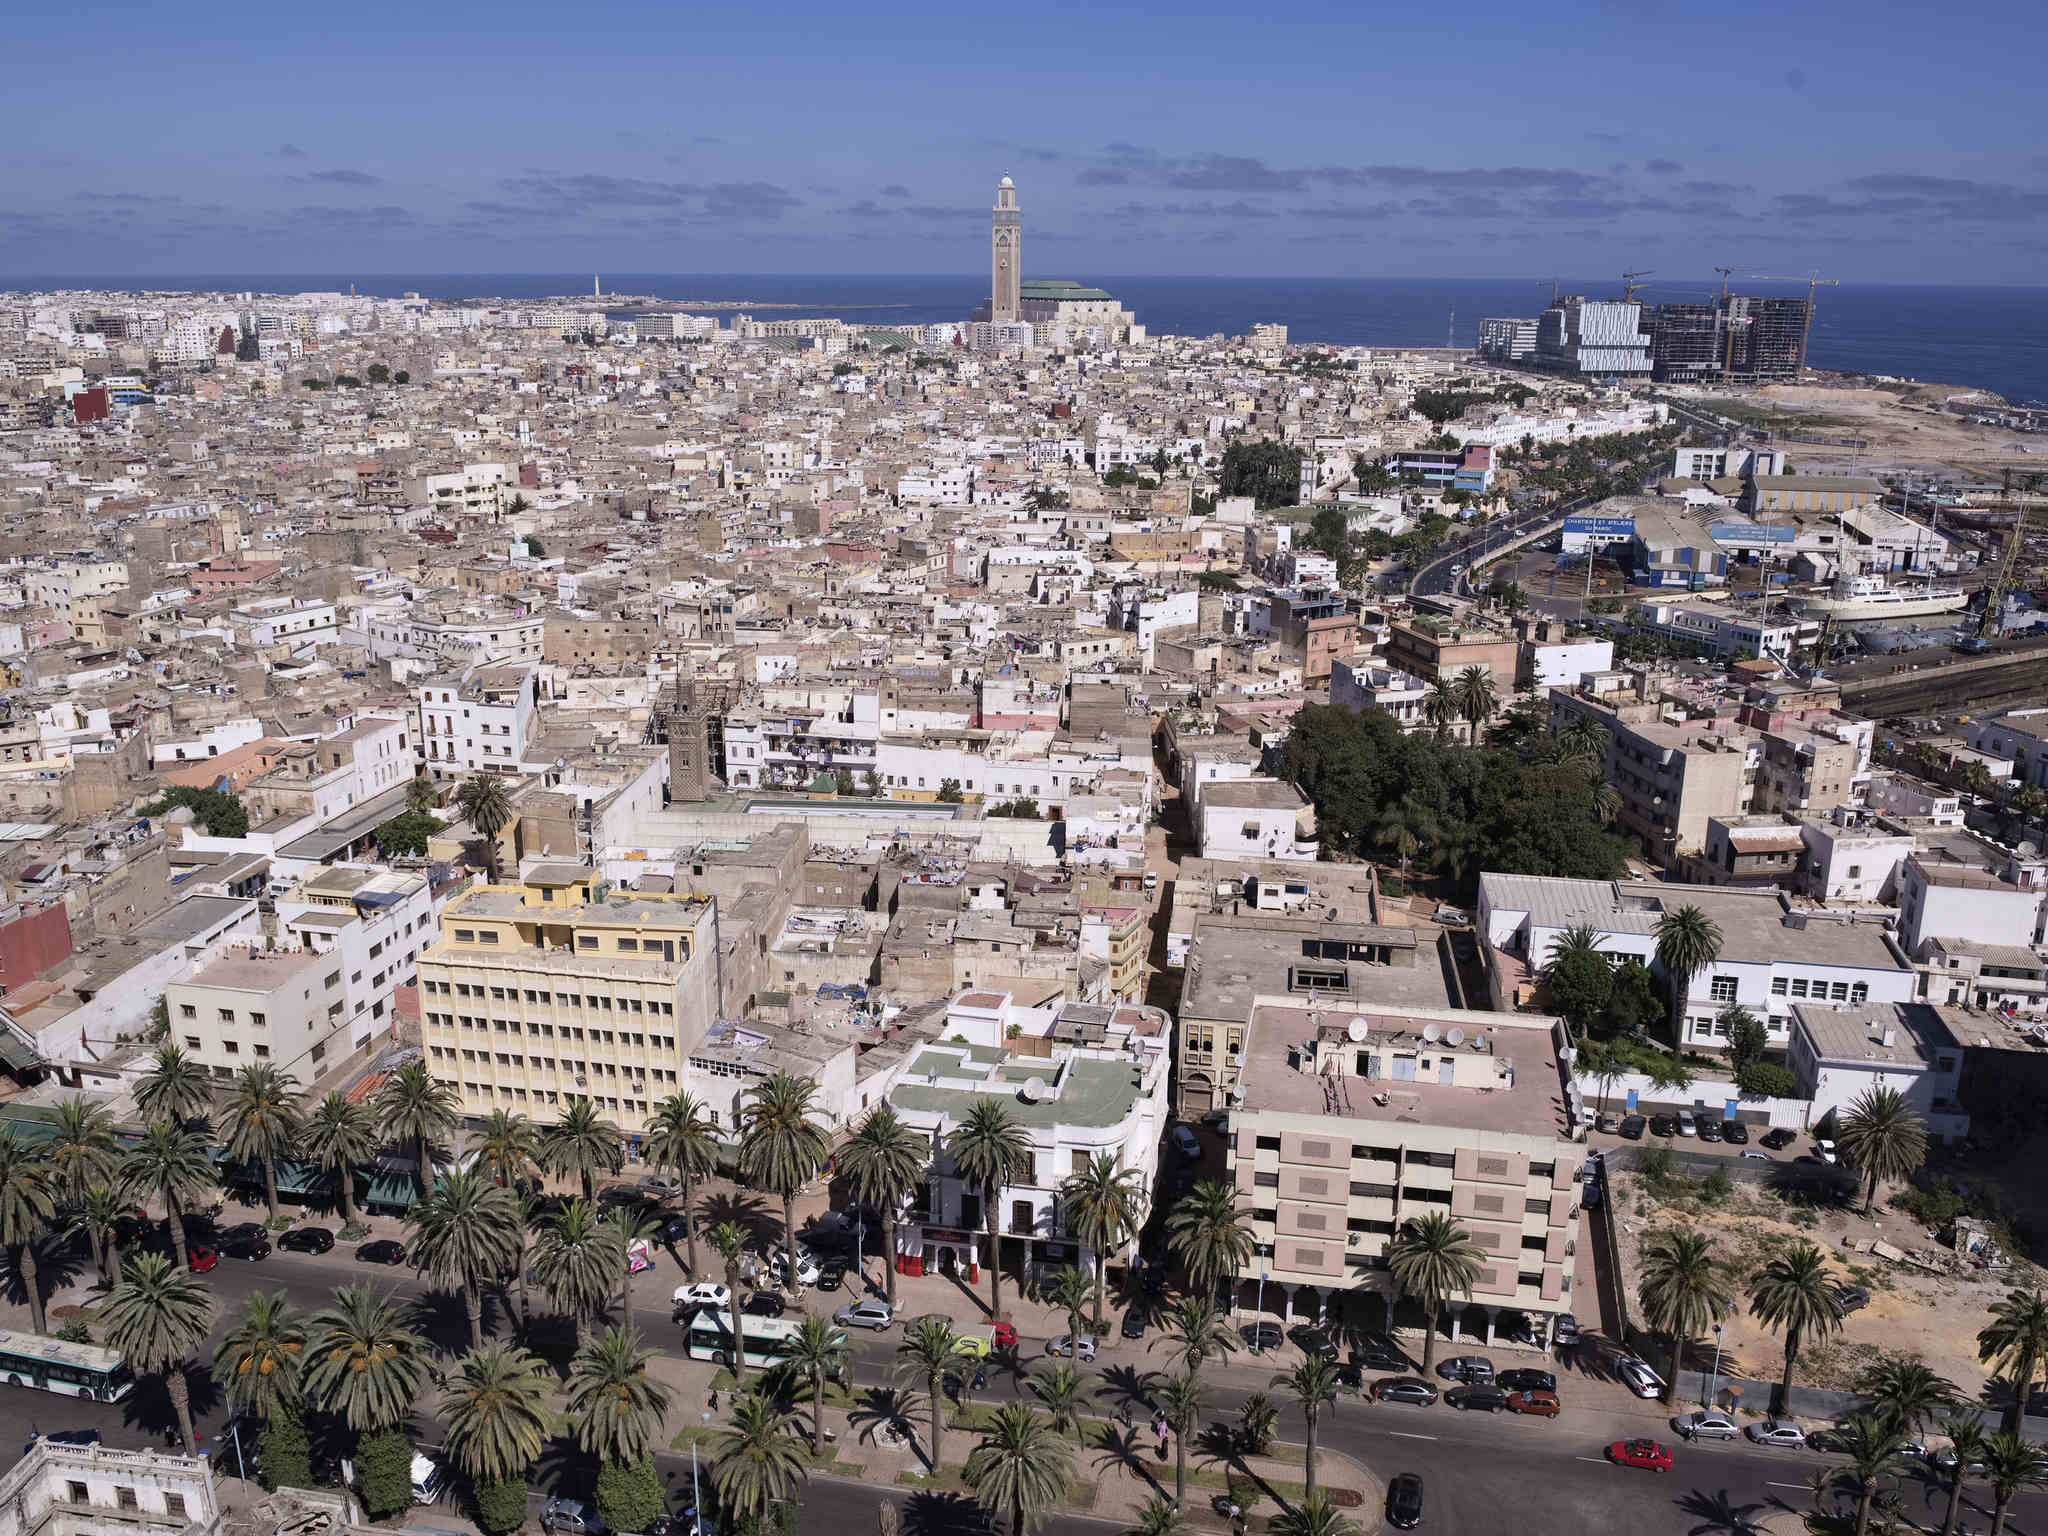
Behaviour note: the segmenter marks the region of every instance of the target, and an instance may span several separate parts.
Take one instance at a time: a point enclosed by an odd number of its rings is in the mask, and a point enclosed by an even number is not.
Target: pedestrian
[[[718,1410],[719,1404],[718,1390],[714,1387],[709,1392],[708,1406],[710,1411],[714,1413]]]

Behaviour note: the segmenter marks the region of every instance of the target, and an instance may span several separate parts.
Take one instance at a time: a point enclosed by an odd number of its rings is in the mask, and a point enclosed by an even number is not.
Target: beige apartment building
[[[701,896],[655,895],[613,890],[588,866],[541,864],[528,869],[521,883],[474,888],[444,909],[440,939],[419,957],[423,1039],[430,1071],[459,1092],[465,1115],[480,1115],[495,1107],[516,1110],[545,1125],[582,1099],[627,1128],[636,1128],[660,1099],[679,1091],[685,1056],[713,1019],[716,904]]]

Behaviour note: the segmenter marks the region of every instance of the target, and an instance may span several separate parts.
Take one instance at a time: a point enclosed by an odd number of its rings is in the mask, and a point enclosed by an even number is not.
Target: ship
[[[1786,606],[1804,617],[1831,618],[1838,623],[1903,620],[1958,612],[1967,606],[1968,593],[1960,588],[1942,589],[1930,585],[1910,588],[1890,586],[1882,575],[1863,574],[1837,577],[1826,592],[1788,597]]]

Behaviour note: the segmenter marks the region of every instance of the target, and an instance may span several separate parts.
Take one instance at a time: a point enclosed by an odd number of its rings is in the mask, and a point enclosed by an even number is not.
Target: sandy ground
[[[1782,443],[1798,470],[1817,472],[1838,469],[1875,473],[1899,470],[1983,472],[2006,466],[2028,471],[2048,471],[2048,440],[2037,435],[2019,438],[2010,429],[1975,427],[1942,409],[1948,398],[1982,398],[1984,393],[1961,386],[1918,385],[1903,393],[1875,388],[1814,385],[1781,385],[1737,390],[1674,389],[1673,394],[1693,397],[1710,409],[1718,402],[1785,415],[1782,430],[1807,431],[1825,437],[1855,437],[1867,440],[1866,448],[1788,441]]]

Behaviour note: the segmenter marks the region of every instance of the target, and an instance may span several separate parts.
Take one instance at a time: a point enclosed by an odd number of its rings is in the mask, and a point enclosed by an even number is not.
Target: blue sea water
[[[1122,277],[1076,272],[1117,295],[1156,334],[1242,334],[1252,323],[1285,323],[1293,341],[1386,346],[1472,346],[1482,317],[1535,314],[1550,300],[1549,280]],[[2048,287],[1944,287],[1846,283],[1819,291],[1808,360],[1816,367],[1881,373],[1991,389],[2017,402],[2048,403]],[[836,314],[857,322],[912,324],[963,318],[986,294],[986,278],[973,275],[809,275],[604,273],[606,294],[786,305],[777,315]],[[157,289],[278,292],[348,290],[384,296],[415,292],[430,298],[530,298],[589,294],[590,275],[453,273],[358,276],[346,274],[202,274],[147,279]],[[73,276],[6,279],[16,289],[145,287],[144,279]],[[1647,302],[1682,302],[1713,293],[1716,280],[1654,283],[1640,295]],[[1561,291],[1609,295],[1617,285],[1613,278],[1563,281]],[[1752,285],[1748,291],[1796,293],[1795,285]]]

